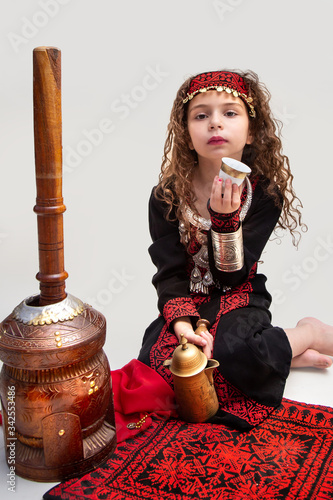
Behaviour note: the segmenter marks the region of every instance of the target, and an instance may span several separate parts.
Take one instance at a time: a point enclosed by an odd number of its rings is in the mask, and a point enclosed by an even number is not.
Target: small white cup
[[[225,180],[229,178],[232,182],[240,186],[244,180],[246,176],[251,173],[251,169],[245,164],[239,161],[232,158],[226,157],[222,157],[222,163],[221,168],[219,173],[219,177]]]

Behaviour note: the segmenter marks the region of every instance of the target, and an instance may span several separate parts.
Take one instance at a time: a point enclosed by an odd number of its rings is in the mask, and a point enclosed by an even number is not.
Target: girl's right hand
[[[242,184],[240,187],[236,184],[232,183],[231,179],[226,179],[224,182],[223,179],[216,176],[213,181],[211,193],[210,198],[210,205],[213,211],[220,213],[227,214],[232,213],[240,208],[241,200]],[[224,195],[222,196],[223,186],[224,188]]]
[[[175,333],[179,342],[180,342],[181,334],[188,340],[188,342],[199,346],[203,348],[203,353],[206,355],[207,359],[211,359],[213,347],[213,337],[208,330],[203,331],[200,335],[195,334],[189,317],[181,317],[174,320],[172,324]]]

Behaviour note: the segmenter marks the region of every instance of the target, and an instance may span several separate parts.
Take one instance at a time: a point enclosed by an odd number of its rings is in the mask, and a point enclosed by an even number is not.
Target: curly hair
[[[263,176],[268,180],[266,189],[268,194],[272,196],[276,204],[282,209],[281,216],[275,229],[289,229],[293,243],[297,247],[301,236],[297,228],[307,229],[301,218],[302,203],[295,193],[292,185],[293,177],[290,169],[289,158],[282,153],[282,144],[280,139],[282,124],[274,118],[269,106],[271,95],[265,85],[259,81],[258,75],[254,72],[249,70],[244,72],[231,70],[241,76],[248,86],[257,117],[249,119],[250,132],[254,139],[251,144],[245,145],[242,157],[242,161],[250,167],[253,175]],[[197,162],[197,153],[189,148],[190,139],[187,124],[187,115],[188,103],[184,104],[183,100],[186,96],[193,76],[186,80],[179,89],[173,104],[167,131],[158,186],[155,191],[155,196],[165,202],[167,207],[167,219],[171,220],[175,218],[184,224],[185,232],[189,233],[190,229],[189,224],[184,215],[184,208],[186,203],[195,211],[195,198],[192,186],[193,173]]]

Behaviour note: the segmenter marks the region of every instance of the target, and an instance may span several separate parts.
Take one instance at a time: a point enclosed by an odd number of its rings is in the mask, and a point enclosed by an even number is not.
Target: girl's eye
[[[202,120],[208,116],[204,113],[201,113],[197,115],[196,118],[196,119],[201,120]]]
[[[230,111],[232,110],[228,111],[225,113],[226,116],[231,117],[235,116],[238,114],[234,111]]]

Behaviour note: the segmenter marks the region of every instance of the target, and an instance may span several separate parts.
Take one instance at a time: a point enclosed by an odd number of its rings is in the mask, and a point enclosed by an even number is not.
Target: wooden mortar
[[[64,268],[63,213],[66,209],[62,196],[62,132],[61,109],[61,51],[53,47],[36,47],[33,52],[33,66],[34,134],[37,196],[34,210],[37,215],[38,229],[39,271],[36,277],[40,283],[40,294],[24,299],[0,325],[0,358],[3,362],[0,378],[0,394],[2,407],[4,439],[8,465],[14,459],[15,474],[38,481],[60,481],[86,473],[96,467],[111,455],[116,445],[115,421],[109,362],[103,350],[106,333],[106,321],[102,314],[65,291],[65,281],[68,275]]]

